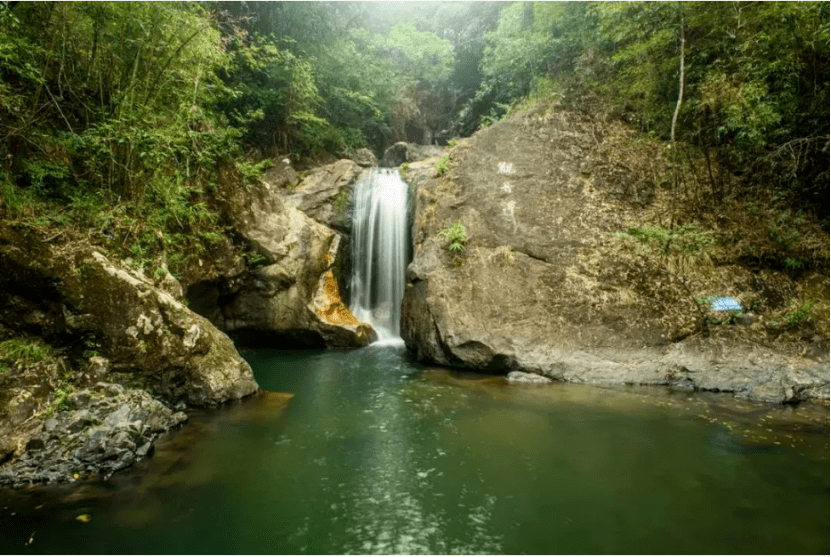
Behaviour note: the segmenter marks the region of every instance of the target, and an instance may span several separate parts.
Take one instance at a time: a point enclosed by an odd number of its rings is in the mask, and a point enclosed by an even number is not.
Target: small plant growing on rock
[[[461,263],[460,253],[464,250],[464,246],[469,240],[466,229],[460,221],[458,221],[447,228],[440,230],[439,234],[445,237],[449,242],[446,247],[448,251],[454,254],[453,262],[455,266]]]
[[[244,256],[249,266],[254,267],[264,266],[268,264],[268,259],[263,255],[256,251],[253,250],[245,252]]]
[[[805,324],[812,320],[814,316],[814,310],[813,303],[809,300],[802,304],[796,309],[787,313],[784,319],[784,325],[787,327],[797,327]]]
[[[768,329],[783,331],[790,329],[795,329],[809,325],[815,318],[815,307],[813,301],[807,300],[797,306],[798,301],[790,300],[789,305],[790,311],[786,311],[775,319],[768,321],[766,325]]]
[[[449,153],[444,153],[440,158],[435,165],[435,169],[438,175],[441,176],[445,174],[450,168],[450,157]]]

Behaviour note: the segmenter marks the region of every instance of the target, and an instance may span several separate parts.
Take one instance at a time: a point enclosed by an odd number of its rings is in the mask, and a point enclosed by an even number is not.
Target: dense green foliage
[[[741,195],[781,204],[780,216],[802,209],[828,218],[829,6],[818,2],[683,2],[679,3],[487,2],[362,3],[318,2],[86,3],[0,2],[0,214],[78,224],[115,236],[141,262],[178,245],[203,250],[219,239],[220,225],[206,195],[216,186],[221,168],[236,165],[242,180],[252,179],[259,169],[243,159],[290,156],[299,161],[349,155],[365,145],[379,153],[393,141],[445,142],[453,136],[468,135],[510,113],[553,100],[591,112],[617,115],[660,138],[677,138],[678,165],[694,156],[706,159],[706,192],[695,196],[712,204]],[[795,222],[771,223],[776,230],[793,228]]]
[[[430,102],[430,95],[442,89],[454,61],[449,43],[406,22],[390,21],[374,32],[367,31],[366,5],[334,3],[209,3],[113,2],[87,3],[0,2],[0,217],[26,219],[35,226],[79,226],[130,255],[136,265],[152,272],[169,266],[175,274],[223,239],[222,226],[212,200],[221,175],[229,169],[243,181],[252,179],[267,165],[247,163],[242,153],[252,153],[255,159],[288,155],[303,160],[335,155],[345,156],[366,145],[380,152],[393,138],[394,111]]]
[[[163,3],[21,3],[14,10],[0,9],[3,84],[0,90],[0,121],[4,134],[2,149],[5,179],[67,199],[79,187],[107,191],[139,203],[155,195],[163,195],[181,182],[204,179],[212,161],[233,144],[236,131],[223,127],[219,115],[205,108],[226,92],[216,77],[215,69],[228,63],[218,31],[211,26],[203,8],[195,4],[184,7]]]
[[[699,149],[708,162],[710,188],[715,199],[732,195],[725,173],[753,176],[747,183],[765,183],[767,191],[827,218],[828,212],[829,74],[829,4],[817,2],[686,2],[544,3],[516,2],[502,10],[497,28],[488,33],[482,64],[484,79],[476,96],[490,99],[489,109],[479,108],[480,123],[489,123],[528,96],[555,93],[579,108],[586,108],[592,95],[603,99],[606,107],[647,131],[669,139],[674,112],[678,106],[677,138]],[[682,41],[684,45],[684,94],[679,101]]]

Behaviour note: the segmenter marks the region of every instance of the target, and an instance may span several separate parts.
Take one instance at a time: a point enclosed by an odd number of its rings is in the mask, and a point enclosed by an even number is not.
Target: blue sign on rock
[[[719,297],[712,302],[711,306],[711,310],[719,311],[742,312],[743,309],[740,303],[736,300],[732,298],[728,297]]]

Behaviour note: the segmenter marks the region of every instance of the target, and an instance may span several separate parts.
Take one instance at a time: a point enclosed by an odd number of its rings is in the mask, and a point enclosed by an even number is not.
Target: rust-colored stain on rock
[[[332,271],[328,271],[325,275],[325,280],[322,299],[322,307],[317,307],[317,315],[327,322],[335,325],[356,326],[360,324],[341,300],[337,283]]]

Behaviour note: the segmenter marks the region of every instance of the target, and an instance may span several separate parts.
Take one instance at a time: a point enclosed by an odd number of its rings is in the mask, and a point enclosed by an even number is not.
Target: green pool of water
[[[112,478],[24,492],[0,492],[0,548],[5,553],[337,553],[543,553],[829,553],[829,456],[827,407],[784,408],[736,401],[725,395],[675,394],[653,389],[612,389],[568,384],[514,385],[501,378],[420,367],[397,345],[351,351],[253,351],[245,353],[262,388],[296,395],[287,403],[281,397],[261,397],[215,411],[195,413],[186,427],[158,444],[155,456]]]

